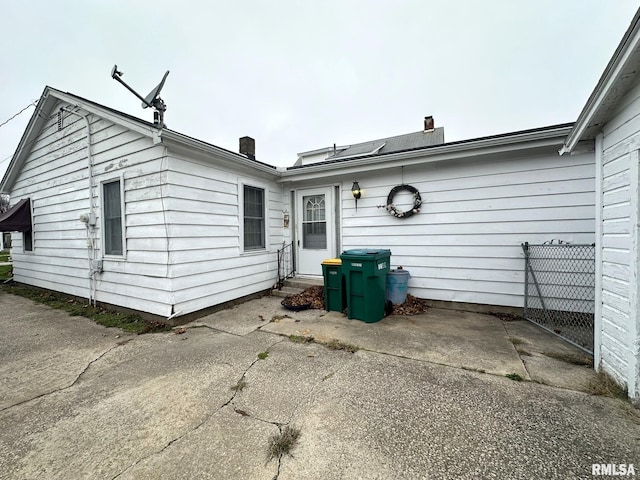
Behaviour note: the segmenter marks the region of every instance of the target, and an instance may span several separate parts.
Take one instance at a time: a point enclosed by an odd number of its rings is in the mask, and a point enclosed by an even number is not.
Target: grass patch
[[[261,352],[257,355],[258,359],[263,360],[265,360],[268,356],[269,355],[268,352],[264,351],[266,352]]]
[[[571,364],[583,366],[593,367],[593,359],[587,355],[583,355],[571,353],[542,352],[545,356],[566,362]]]
[[[12,265],[0,265],[0,281],[9,280],[12,276]]]
[[[244,379],[245,378],[243,378],[239,380],[236,385],[232,386],[230,389],[234,391],[239,392],[243,390],[248,384]]]
[[[288,337],[291,342],[298,343],[311,343],[315,340],[313,336],[305,336],[291,335]]]
[[[139,334],[171,330],[170,326],[160,322],[147,321],[137,314],[115,312],[99,307],[94,307],[86,303],[86,300],[71,298],[61,293],[42,290],[22,285],[1,285],[3,291],[26,298],[49,307],[65,311],[72,316],[82,316],[88,318],[105,327],[119,328],[129,333]]]
[[[604,396],[616,398],[623,400],[628,400],[628,393],[627,389],[619,385],[611,376],[606,373],[601,371],[597,375],[595,379],[591,380],[587,388],[587,392],[594,395]]]
[[[525,341],[519,338],[515,337],[510,337],[509,339],[515,347],[522,344],[526,342]]]
[[[5,251],[0,251],[0,262],[8,262],[9,260],[10,255],[9,251]]]
[[[505,377],[515,381],[517,381],[519,382],[524,380],[521,376],[516,373],[509,373],[511,374],[506,374]]]
[[[301,433],[299,429],[288,426],[284,426],[277,434],[275,434],[270,438],[267,450],[267,461],[276,458],[281,458],[284,454],[291,455],[292,448],[294,448]]]
[[[332,339],[326,342],[320,342],[326,347],[332,350],[342,350],[354,353],[359,350],[359,347],[355,346],[351,344],[345,343],[335,339]]]

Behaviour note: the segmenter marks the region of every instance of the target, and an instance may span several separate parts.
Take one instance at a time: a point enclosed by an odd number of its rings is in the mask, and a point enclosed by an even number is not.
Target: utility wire
[[[4,126],[5,125],[9,122],[15,118],[30,107],[32,106],[36,106],[37,102],[34,101],[15,114],[11,117],[2,123],[0,123],[0,127]]]

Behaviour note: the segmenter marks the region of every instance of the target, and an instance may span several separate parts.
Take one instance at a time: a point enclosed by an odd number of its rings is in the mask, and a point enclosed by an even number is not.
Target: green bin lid
[[[343,254],[348,255],[358,255],[377,254],[381,254],[390,253],[390,249],[350,249],[352,250],[347,250],[343,252]]]

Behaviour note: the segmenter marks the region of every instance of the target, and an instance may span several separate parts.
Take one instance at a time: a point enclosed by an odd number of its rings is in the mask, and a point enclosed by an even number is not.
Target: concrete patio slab
[[[66,315],[0,292],[0,306],[8,306],[9,315],[0,315],[0,331],[12,333],[1,342],[0,365],[11,364],[17,375],[0,369],[2,384],[33,383],[31,397],[0,408],[0,479],[46,479],[220,478],[292,479],[539,478],[590,478],[593,463],[631,464],[640,458],[640,416],[627,402],[527,381],[512,381],[501,374],[514,364],[506,348],[528,348],[530,356],[548,357],[551,340],[525,324],[430,310],[422,317],[388,318],[376,325],[350,321],[322,311],[305,311],[287,318],[278,300],[269,299],[234,309],[235,321],[226,314],[170,332],[125,337],[120,330],[103,328],[86,319]],[[65,370],[70,362],[54,353],[72,344],[79,350],[95,347],[97,358],[89,357],[83,365],[73,356],[74,373],[50,386],[30,360],[34,333],[38,333],[35,352],[51,362],[50,371]],[[287,338],[287,328],[325,338],[369,346],[354,353]],[[488,351],[474,353],[478,363],[496,351],[491,374],[463,361],[462,346],[484,335],[483,321],[491,334],[476,342]],[[269,460],[266,449],[273,437],[288,426],[300,432],[289,453]],[[434,344],[434,337],[452,344],[450,358],[444,347]],[[419,353],[420,342],[433,353]]]
[[[530,378],[502,322],[494,316],[469,312],[430,308],[426,314],[413,316],[388,316],[379,322],[368,324],[358,320],[350,320],[341,313],[331,312],[321,317],[310,318],[291,312],[291,318],[283,318],[263,326],[261,330],[284,335],[310,336],[321,342],[336,340],[356,346],[362,349],[445,365],[501,375],[517,374],[523,378]]]

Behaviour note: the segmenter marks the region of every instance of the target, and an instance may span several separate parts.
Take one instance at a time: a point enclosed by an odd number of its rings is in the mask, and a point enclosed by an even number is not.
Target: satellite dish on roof
[[[146,108],[149,106],[153,106],[155,101],[160,100],[159,97],[160,92],[164,85],[166,79],[170,71],[166,71],[161,81],[145,98],[142,104],[142,108]]]
[[[154,124],[160,127],[165,127],[164,120],[164,113],[166,110],[166,104],[159,96],[169,72],[168,69],[159,84],[144,98],[131,87],[122,80],[123,73],[117,69],[117,65],[114,65],[111,72],[111,77],[123,85],[138,98],[142,101],[142,108],[147,108],[149,107],[154,109]]]

